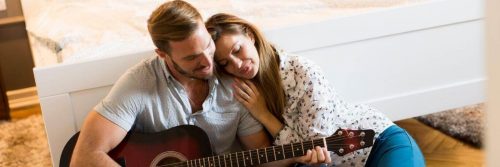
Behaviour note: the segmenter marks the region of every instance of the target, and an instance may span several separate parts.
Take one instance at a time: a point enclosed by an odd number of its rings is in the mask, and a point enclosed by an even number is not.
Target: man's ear
[[[155,51],[160,58],[165,59],[166,57],[167,55],[168,57],[167,53],[164,52],[159,49],[155,49]]]

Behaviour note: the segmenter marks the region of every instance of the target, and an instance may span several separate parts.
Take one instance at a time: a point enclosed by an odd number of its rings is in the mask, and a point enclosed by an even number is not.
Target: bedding
[[[31,43],[36,66],[38,67],[65,62],[83,61],[106,56],[119,56],[154,49],[146,28],[146,21],[150,13],[164,1],[116,0],[89,0],[85,1],[71,0],[22,0],[25,13],[27,29]],[[426,0],[359,0],[355,1],[347,0],[275,0],[271,1],[263,0],[215,0],[208,2],[201,0],[189,0],[192,4],[200,10],[204,18],[219,12],[226,12],[238,15],[255,23],[265,30],[310,23],[332,18],[352,15],[384,8],[420,3]]]

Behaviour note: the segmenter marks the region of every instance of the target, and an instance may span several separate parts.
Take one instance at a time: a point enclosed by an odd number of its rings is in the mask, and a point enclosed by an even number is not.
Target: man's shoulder
[[[234,81],[234,77],[227,74],[217,74],[213,77],[215,77],[215,81],[218,82],[218,89],[222,89],[227,90],[225,89],[231,90],[231,85]]]
[[[129,73],[135,74],[136,73],[141,73],[152,74],[150,73],[156,70],[161,70],[161,59],[156,56],[152,56],[142,60],[138,63],[129,68],[127,71]]]
[[[138,63],[129,68],[123,75],[124,76],[128,76],[129,78],[139,80],[144,83],[147,82],[157,80],[155,79],[162,75],[161,59],[158,58],[153,56],[142,60]]]
[[[161,67],[156,57],[151,57],[144,59],[138,63],[128,69],[120,78],[115,84],[119,85],[123,85],[128,89],[138,89],[143,88],[150,87],[155,84],[157,79],[158,79],[161,72]]]

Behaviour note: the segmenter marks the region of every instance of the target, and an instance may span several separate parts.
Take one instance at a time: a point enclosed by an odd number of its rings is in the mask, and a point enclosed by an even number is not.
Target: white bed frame
[[[424,4],[380,10],[358,15],[333,19],[315,23],[265,31],[268,38],[285,50],[310,58],[320,66],[330,81],[343,96],[352,102],[359,103],[370,103],[394,120],[399,120],[485,101],[483,89],[485,81],[483,53],[483,5],[481,0],[435,0]],[[105,58],[91,61],[57,65],[49,67],[35,68],[34,72],[54,166],[59,166],[60,153],[64,145],[73,134],[78,131],[86,115],[107,93],[118,78],[124,71],[144,58],[155,55],[152,50],[123,56]]]

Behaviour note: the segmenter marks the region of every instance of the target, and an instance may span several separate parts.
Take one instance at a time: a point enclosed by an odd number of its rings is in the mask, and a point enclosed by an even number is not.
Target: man
[[[82,127],[71,161],[71,166],[119,166],[106,153],[118,145],[130,130],[146,132],[156,132],[184,124],[189,124],[198,126],[206,131],[212,143],[212,147],[216,153],[223,153],[236,151],[231,149],[241,143],[247,150],[271,145],[262,127],[232,95],[231,80],[226,78],[218,78],[214,76],[214,67],[213,56],[215,49],[214,43],[207,31],[200,15],[196,9],[186,2],[180,1],[171,1],[160,6],[152,13],[148,21],[148,29],[155,45],[158,56],[145,60],[128,70],[116,83],[106,98],[101,101],[87,117]]]

